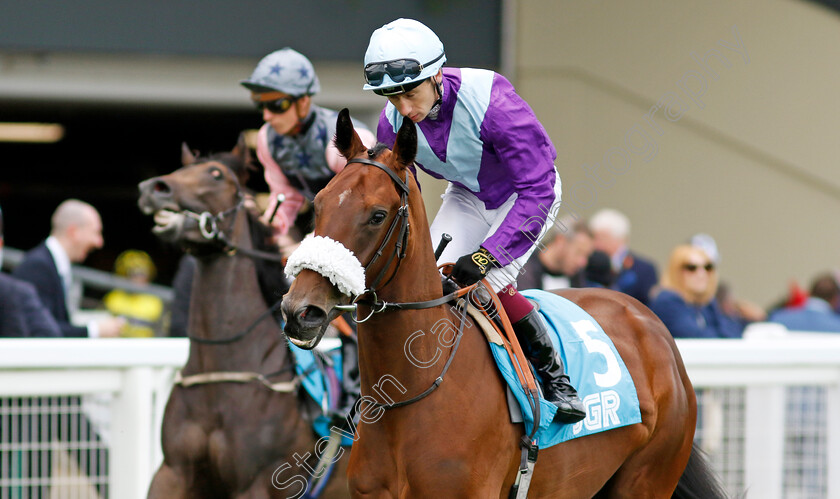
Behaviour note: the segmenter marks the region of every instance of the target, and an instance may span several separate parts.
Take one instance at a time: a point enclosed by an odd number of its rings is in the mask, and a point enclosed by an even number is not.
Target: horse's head
[[[407,246],[409,184],[421,214],[423,208],[416,186],[411,179],[407,169],[414,161],[417,149],[417,137],[414,122],[405,119],[398,133],[393,152],[380,145],[370,150],[365,147],[353,127],[348,110],[344,109],[338,115],[335,142],[337,148],[348,161],[347,166],[315,198],[315,237],[307,238],[287,262],[287,274],[298,274],[284,300],[282,308],[286,321],[285,332],[292,342],[303,348],[313,348],[320,340],[329,322],[342,312],[336,305],[346,305],[367,290],[387,285],[399,266],[400,258],[412,250]]]
[[[154,216],[155,226],[152,231],[163,240],[190,248],[217,242],[210,235],[223,228],[218,225],[231,218],[243,201],[240,183],[246,181],[251,161],[250,153],[242,134],[231,152],[215,154],[208,157],[197,158],[184,143],[182,150],[183,167],[170,174],[149,179],[139,184],[140,197],[137,204],[145,214]]]

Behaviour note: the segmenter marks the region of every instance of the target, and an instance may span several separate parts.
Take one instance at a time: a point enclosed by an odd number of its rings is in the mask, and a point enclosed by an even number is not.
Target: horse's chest
[[[221,405],[216,397],[180,397],[164,421],[165,451],[168,459],[185,464],[205,463],[218,470],[235,471],[236,475],[249,476],[259,469],[300,449],[305,449],[306,426],[296,409],[293,398],[262,401],[253,396],[226,394],[227,403]]]

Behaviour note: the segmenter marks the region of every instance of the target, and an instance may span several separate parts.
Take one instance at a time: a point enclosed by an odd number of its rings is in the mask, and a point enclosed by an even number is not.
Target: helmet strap
[[[438,82],[433,75],[430,79],[437,95],[437,98],[427,115],[428,119],[436,120],[438,117],[441,109],[442,103],[442,99],[443,89],[442,82]]]
[[[297,122],[287,134],[288,135],[297,135],[304,131],[305,128],[308,128],[307,124],[311,124],[312,120],[308,119],[311,112],[304,116],[300,116],[300,99],[303,97],[299,97],[293,104],[297,118]]]

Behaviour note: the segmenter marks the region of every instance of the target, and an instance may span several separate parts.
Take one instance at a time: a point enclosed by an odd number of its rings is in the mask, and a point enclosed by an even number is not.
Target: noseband
[[[193,211],[185,209],[180,210],[180,213],[191,219],[195,220],[203,237],[208,240],[220,240],[225,243],[226,238],[223,231],[219,226],[228,219],[234,219],[239,210],[244,204],[244,198],[238,190],[237,195],[238,202],[233,207],[214,215],[208,211],[197,213]]]
[[[212,214],[208,211],[197,213],[183,208],[180,212],[187,217],[196,221],[200,232],[205,239],[218,242],[222,244],[224,250],[231,254],[241,253],[246,256],[270,261],[283,262],[283,256],[279,254],[260,250],[239,247],[229,239],[222,225],[225,221],[234,219],[239,211],[244,205],[245,199],[237,185],[237,203],[232,207],[215,215]]]

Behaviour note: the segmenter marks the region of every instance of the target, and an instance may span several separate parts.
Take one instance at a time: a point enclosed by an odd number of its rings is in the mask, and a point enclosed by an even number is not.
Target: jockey
[[[336,122],[336,112],[313,104],[312,98],[320,89],[319,80],[310,61],[297,51],[287,47],[268,54],[260,61],[250,77],[240,83],[250,91],[255,106],[261,111],[265,124],[259,129],[256,151],[265,172],[265,179],[271,191],[271,199],[264,216],[266,222],[275,213],[271,224],[282,247],[282,236],[286,236],[307,200],[311,202],[314,197],[346,163],[332,143]],[[367,147],[373,147],[375,140],[372,133],[361,123],[355,122],[356,130]],[[274,213],[278,194],[282,194],[286,197],[278,210]],[[310,227],[303,227],[305,233]]]
[[[553,163],[556,152],[546,132],[530,108],[503,76],[488,70],[470,69],[441,69],[446,60],[443,44],[432,30],[416,20],[398,19],[374,31],[365,55],[365,89],[387,97],[389,102],[381,113],[377,131],[378,140],[392,147],[403,118],[417,122],[418,142],[417,165],[431,176],[449,181],[440,209],[431,226],[432,241],[438,241],[443,233],[452,234],[452,241],[442,254],[438,262],[456,262],[450,276],[464,286],[485,278],[497,293],[523,349],[541,377],[546,399],[559,407],[555,419],[565,423],[577,422],[585,417],[584,407],[564,370],[562,359],[550,340],[546,325],[531,303],[515,289],[514,284],[519,271],[528,259],[544,231],[553,221],[545,222],[549,213],[556,214],[560,201],[561,183]]]
[[[250,77],[240,83],[250,91],[253,102],[262,113],[265,123],[259,130],[256,149],[258,159],[264,168],[265,178],[271,192],[271,199],[262,220],[267,223],[274,213],[271,223],[281,248],[288,245],[289,230],[306,202],[311,202],[315,196],[346,164],[333,143],[336,125],[336,111],[315,105],[311,99],[320,89],[319,80],[310,61],[297,51],[287,47],[268,54],[260,61]],[[360,394],[357,346],[355,335],[341,334],[343,369],[342,386],[344,394],[338,410],[333,415],[333,420],[341,427]],[[371,147],[376,143],[373,135],[362,123],[354,122],[355,129],[366,146]],[[278,194],[282,194],[286,197],[277,209]],[[305,222],[302,231],[309,232],[311,222]]]

